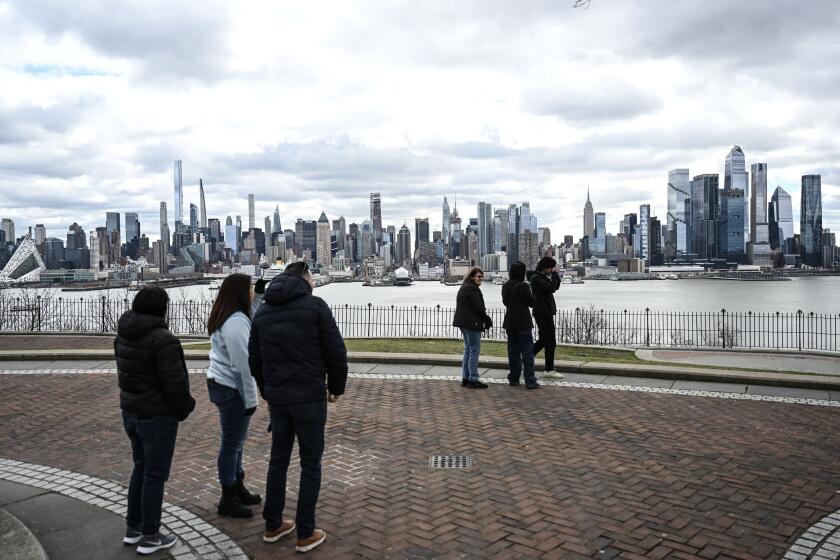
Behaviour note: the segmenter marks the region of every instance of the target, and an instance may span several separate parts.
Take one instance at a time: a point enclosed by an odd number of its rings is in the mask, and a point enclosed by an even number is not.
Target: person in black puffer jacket
[[[456,302],[456,308],[453,319],[453,326],[460,328],[464,341],[464,356],[462,366],[462,386],[470,388],[487,388],[487,385],[480,381],[477,369],[480,350],[481,332],[492,327],[492,320],[487,314],[480,286],[483,279],[483,271],[477,267],[473,267],[467,273],[457,295]]]
[[[511,386],[519,385],[520,375],[524,374],[525,384],[528,389],[539,388],[534,371],[533,336],[533,324],[530,310],[536,303],[529,284],[525,281],[526,267],[524,263],[517,261],[510,267],[509,280],[502,286],[502,297],[506,310],[503,326],[506,330],[508,341],[508,349],[509,370],[508,379]]]
[[[266,524],[263,540],[273,542],[297,528],[297,551],[305,552],[324,542],[327,533],[315,527],[315,513],[321,481],[321,460],[324,449],[324,431],[327,414],[327,400],[334,402],[344,393],[348,369],[345,345],[329,307],[322,299],[313,295],[314,281],[305,262],[288,264],[284,273],[274,278],[265,291],[264,301],[252,321],[249,351],[250,368],[262,397],[268,402],[272,429],[272,447],[267,479],[265,504],[263,514]],[[283,521],[287,472],[295,436],[299,443],[301,472],[296,521]]]
[[[542,257],[537,266],[537,271],[530,276],[530,282],[536,302],[533,309],[533,314],[538,330],[539,338],[534,347],[534,355],[538,354],[541,350],[545,349],[545,371],[550,372],[556,377],[563,377],[554,372],[554,360],[556,344],[556,334],[554,318],[556,314],[556,304],[554,298],[554,294],[559,288],[561,284],[560,276],[556,271],[556,260],[550,257]]]
[[[134,466],[128,489],[125,544],[138,544],[138,553],[147,554],[175,545],[176,537],[159,533],[164,484],[168,478],[175,446],[179,421],[185,420],[195,407],[195,402],[190,393],[188,375],[180,342],[168,329],[165,319],[169,296],[161,287],[147,285],[137,293],[132,303],[132,308],[120,317],[114,348],[117,363],[120,398],[124,427],[131,443]]]

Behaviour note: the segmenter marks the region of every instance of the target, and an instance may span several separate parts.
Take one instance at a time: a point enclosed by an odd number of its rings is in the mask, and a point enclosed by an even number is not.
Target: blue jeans
[[[478,364],[481,340],[481,331],[466,330],[468,329],[461,329],[464,341],[464,354],[462,366],[462,379],[469,381],[479,381],[478,368]]]
[[[208,389],[211,402],[218,408],[221,428],[221,444],[217,459],[218,472],[220,484],[224,487],[233,487],[244,475],[242,460],[244,443],[246,439],[250,420],[250,416],[244,416],[245,404],[238,390],[208,380]]]
[[[325,400],[295,404],[273,404],[269,406],[272,431],[272,445],[266,485],[266,497],[263,512],[266,531],[276,530],[282,523],[285,504],[287,473],[295,437],[298,441],[301,468],[296,518],[297,534],[299,539],[310,538],[315,528],[315,511],[320,491],[321,477],[321,461],[324,450],[324,431],[327,415],[327,404]]]
[[[134,465],[128,489],[126,523],[128,527],[140,529],[144,535],[155,535],[160,528],[161,510],[164,494],[164,484],[169,476],[178,429],[178,419],[171,416],[154,416],[131,413],[123,411],[124,428],[131,442],[133,463]]]
[[[508,381],[518,383],[524,368],[524,378],[526,386],[532,386],[537,384],[537,380],[534,372],[534,349],[533,334],[531,329],[519,330],[507,330],[507,346],[509,365]]]

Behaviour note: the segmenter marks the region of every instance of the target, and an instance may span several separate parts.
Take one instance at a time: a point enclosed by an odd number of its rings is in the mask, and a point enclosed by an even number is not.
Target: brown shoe
[[[284,536],[289,534],[297,528],[293,521],[284,521],[278,528],[272,531],[266,531],[263,536],[263,541],[267,543],[274,543]]]
[[[301,553],[310,551],[324,542],[326,538],[326,531],[316,528],[311,536],[305,539],[298,539],[296,545],[296,551]]]

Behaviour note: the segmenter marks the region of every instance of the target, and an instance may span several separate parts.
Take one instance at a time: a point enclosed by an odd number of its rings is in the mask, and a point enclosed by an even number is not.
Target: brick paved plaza
[[[837,436],[838,409],[822,406],[570,387],[546,387],[537,392],[495,384],[485,391],[468,391],[452,381],[364,379],[350,379],[346,397],[330,410],[319,523],[329,534],[327,543],[311,554],[315,558],[781,558],[805,529],[840,507],[840,440]],[[130,470],[129,449],[120,421],[116,381],[113,374],[0,375],[0,458],[43,464],[126,484]],[[262,519],[242,520],[219,519],[214,510],[218,495],[215,461],[218,433],[216,412],[207,399],[203,376],[191,375],[198,408],[181,427],[167,500],[198,515],[228,534],[254,559],[294,557],[292,540],[270,545],[261,543]],[[262,406],[255,416],[246,450],[249,481],[262,492],[269,446],[266,409]],[[429,470],[428,461],[431,454],[472,455],[472,470]]]

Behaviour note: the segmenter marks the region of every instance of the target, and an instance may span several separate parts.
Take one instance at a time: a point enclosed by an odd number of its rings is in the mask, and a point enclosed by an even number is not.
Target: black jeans
[[[554,369],[554,361],[556,345],[556,330],[553,316],[536,316],[535,314],[534,318],[537,324],[539,338],[534,346],[534,355],[538,354],[541,350],[545,349],[545,370],[550,371]]]
[[[124,428],[130,440],[134,465],[128,490],[126,523],[128,527],[139,529],[146,535],[154,535],[159,531],[165,482],[169,476],[178,429],[178,419],[171,416],[157,416],[141,415],[123,411]]]
[[[287,473],[295,437],[298,441],[301,470],[296,519],[298,539],[310,538],[315,528],[315,511],[320,490],[321,478],[321,461],[324,450],[324,432],[327,415],[327,400],[323,400],[304,403],[283,405],[269,404],[272,433],[272,447],[266,485],[266,497],[263,512],[266,531],[276,530],[282,524],[285,501]]]
[[[508,339],[507,344],[509,367],[508,381],[515,383],[519,382],[520,376],[524,374],[524,379],[527,386],[537,385],[537,381],[534,370],[533,334],[531,329],[517,330],[506,329]]]

